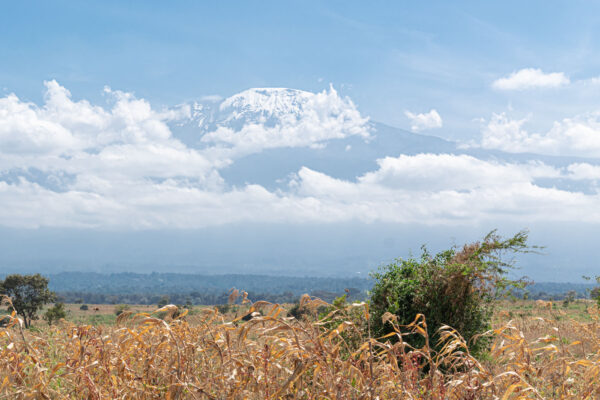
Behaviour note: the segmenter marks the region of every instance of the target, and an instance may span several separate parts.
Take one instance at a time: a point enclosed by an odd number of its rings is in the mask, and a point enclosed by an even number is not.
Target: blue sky
[[[565,227],[592,239],[600,224],[600,48],[600,2],[341,2],[259,2],[42,1],[5,3],[0,14],[0,229],[36,230],[53,229],[106,233],[113,230],[127,233],[223,229],[253,231],[253,225],[278,227],[263,230],[265,242],[285,243],[280,233],[311,226],[328,227],[323,237],[309,235],[327,256],[347,254],[344,247],[327,249],[328,238],[335,229],[345,234],[351,225],[364,246],[349,258],[378,260],[379,249],[374,243],[388,243],[393,236],[410,237],[411,243],[448,242],[451,230],[457,242],[474,239],[498,226],[509,234],[526,227],[541,238],[538,244],[555,243],[570,249],[551,266],[557,271],[576,260],[586,272],[595,267],[593,253],[578,254],[577,246],[595,247],[566,232]],[[387,226],[379,238],[360,236],[361,227]],[[401,242],[389,254],[407,249]],[[378,121],[400,129],[389,129],[373,123]],[[273,252],[265,248],[255,261]],[[23,252],[30,249],[23,238]]]
[[[428,2],[328,2],[180,2],[176,3],[121,1],[85,2],[60,1],[56,2],[11,2],[4,5],[0,20],[0,87],[25,99],[40,101],[43,80],[55,79],[77,98],[100,100],[104,85],[135,94],[156,104],[171,105],[213,94],[228,96],[251,87],[289,87],[312,91],[322,90],[332,83],[342,94],[350,96],[363,113],[378,121],[405,128],[410,126],[403,110],[422,112],[435,108],[444,118],[446,130],[438,134],[451,138],[464,138],[475,134],[479,128],[476,118],[489,118],[492,112],[503,112],[510,106],[520,115],[531,115],[532,124],[546,129],[551,122],[550,118],[587,110],[596,97],[597,89],[591,94],[544,92],[510,94],[494,92],[489,86],[495,79],[523,68],[539,68],[546,72],[563,72],[573,79],[586,79],[599,75],[599,54],[594,38],[598,34],[600,13],[595,2]]]

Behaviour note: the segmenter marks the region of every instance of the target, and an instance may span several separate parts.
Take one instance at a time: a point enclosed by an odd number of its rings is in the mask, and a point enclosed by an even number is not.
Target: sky
[[[52,229],[139,231],[201,229],[249,224],[282,224],[291,228],[307,224],[394,224],[406,231],[416,227],[455,229],[481,233],[509,223],[509,230],[553,224],[542,241],[561,243],[561,224],[594,233],[600,223],[600,48],[600,2],[421,2],[417,3],[340,1],[184,2],[133,1],[41,2],[7,2],[0,16],[0,228],[33,230]],[[331,172],[329,166],[357,163],[367,160],[351,177]],[[398,128],[386,146],[375,122]],[[399,132],[410,132],[417,147],[392,150],[408,137]],[[247,169],[237,181],[230,178],[236,169]],[[263,171],[249,172],[248,166],[264,165]],[[593,264],[591,256],[584,261],[588,270]]]
[[[423,2],[415,4],[382,1],[368,6],[356,1],[330,2],[180,2],[175,6],[164,2],[118,1],[88,2],[57,1],[25,3],[11,2],[3,6],[0,23],[0,86],[5,93],[14,92],[23,98],[37,102],[41,101],[43,80],[55,79],[70,90],[76,98],[101,100],[103,86],[134,93],[156,105],[172,105],[210,95],[229,96],[251,87],[288,87],[312,91],[324,90],[331,82],[342,94],[350,96],[362,112],[378,121],[404,128],[411,127],[404,110],[421,113],[435,108],[445,120],[444,136],[452,139],[470,137],[480,129],[480,118],[488,119],[495,113],[512,111],[516,117],[529,117],[534,128],[547,129],[554,120],[588,111],[595,99],[597,87],[588,87],[583,83],[598,76],[599,52],[594,38],[598,33],[599,3],[586,1],[552,3],[537,1],[525,2]],[[518,92],[495,90],[492,82],[524,68],[535,68],[547,73],[564,73],[573,83],[562,90]]]

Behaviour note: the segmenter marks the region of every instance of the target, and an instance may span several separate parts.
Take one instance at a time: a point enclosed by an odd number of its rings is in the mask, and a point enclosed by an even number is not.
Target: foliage
[[[54,306],[48,309],[43,316],[43,320],[47,321],[48,325],[52,325],[52,323],[60,320],[66,318],[67,313],[64,307],[64,303],[60,302],[56,302]]]
[[[420,258],[398,259],[372,275],[375,281],[370,300],[373,317],[373,333],[381,337],[394,331],[391,321],[383,321],[382,317],[388,313],[393,315],[400,327],[410,324],[418,313],[427,316],[428,337],[434,340],[432,345],[435,350],[441,351],[441,345],[436,344],[440,337],[438,330],[443,326],[448,325],[454,327],[468,341],[489,330],[495,300],[509,289],[525,287],[525,281],[513,281],[506,278],[506,274],[513,264],[502,260],[501,255],[507,252],[528,252],[526,231],[519,232],[513,238],[503,239],[493,231],[480,242],[465,245],[462,249],[452,248],[432,256],[424,246]],[[483,338],[471,343],[471,352],[480,353],[486,349],[489,339]],[[414,347],[424,346],[423,336],[409,336],[403,338]]]
[[[317,310],[319,322],[327,329],[335,329],[340,319],[345,321],[346,326],[340,334],[345,343],[351,348],[357,347],[363,339],[364,334],[369,335],[369,326],[367,322],[365,311],[367,306],[364,302],[349,303],[347,300],[347,293],[333,300],[331,305],[318,307]],[[347,349],[342,349],[343,358],[347,356]]]
[[[600,307],[600,276],[596,276],[595,279],[596,282],[599,286],[594,287],[590,292],[590,297],[596,301],[599,307]],[[589,281],[592,278],[585,276],[583,278]]]
[[[304,307],[301,307],[299,302],[297,302],[293,304],[293,305],[288,311],[288,317],[293,317],[298,320],[304,319],[307,314],[308,314],[308,310]]]
[[[574,302],[577,294],[575,291],[569,291],[565,296],[565,297],[563,300],[563,307],[567,308],[568,307],[570,303]]]
[[[89,310],[89,306],[87,304],[83,304],[80,306],[80,310],[85,311]]]
[[[219,313],[224,314],[225,314],[229,313],[232,309],[232,307],[236,307],[228,303],[224,303],[226,304],[221,304],[217,306],[216,307]]]
[[[115,306],[114,311],[115,315],[118,316],[124,312],[130,309],[129,305],[124,304],[120,304]]]
[[[30,326],[32,320],[36,320],[38,311],[46,304],[53,302],[56,297],[55,293],[48,289],[48,279],[39,274],[29,275],[12,274],[7,276],[3,281],[0,281],[0,294],[6,295],[12,299],[12,305],[17,314],[21,316],[26,327]]]

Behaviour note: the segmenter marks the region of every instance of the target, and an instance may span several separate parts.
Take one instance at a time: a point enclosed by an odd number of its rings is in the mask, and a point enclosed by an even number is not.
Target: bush
[[[120,304],[115,306],[114,311],[115,315],[118,316],[121,314],[125,311],[129,310],[129,305],[124,304]]]
[[[371,275],[376,280],[369,300],[372,313],[372,330],[374,335],[383,336],[393,331],[391,324],[382,322],[382,318],[387,311],[396,316],[399,325],[408,325],[414,320],[417,314],[425,314],[430,345],[436,350],[439,337],[437,330],[444,325],[449,325],[458,331],[467,341],[471,341],[475,336],[490,329],[495,300],[509,288],[524,288],[525,281],[510,281],[504,276],[514,265],[502,261],[499,256],[505,252],[528,252],[532,249],[526,245],[527,231],[520,232],[513,237],[504,240],[493,231],[481,241],[466,245],[460,251],[455,247],[432,256],[424,246],[420,259],[398,259]],[[471,342],[471,352],[478,353],[485,351],[490,338]],[[425,344],[422,335],[408,335],[403,339],[414,347],[421,347]]]
[[[227,303],[225,304],[218,305],[216,306],[219,313],[224,315],[225,314],[231,311],[231,307],[232,308],[230,304]]]
[[[58,302],[52,307],[47,310],[43,316],[43,319],[47,321],[48,325],[52,325],[53,322],[57,322],[57,321],[66,317],[66,311],[64,308],[64,304],[60,302]]]
[[[300,320],[304,318],[308,313],[308,309],[305,307],[301,306],[299,302],[296,302],[289,310],[287,314],[288,317],[293,317],[298,320]]]
[[[90,307],[86,304],[82,304],[80,307],[80,310],[85,311],[87,311],[89,308]]]

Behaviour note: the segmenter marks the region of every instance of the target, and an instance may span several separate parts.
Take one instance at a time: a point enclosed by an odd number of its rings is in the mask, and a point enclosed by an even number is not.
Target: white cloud
[[[545,73],[540,69],[526,68],[512,73],[507,77],[502,78],[495,80],[492,84],[492,88],[499,90],[524,90],[536,88],[553,88],[563,86],[570,84],[570,79],[562,72]]]
[[[209,184],[214,184],[215,174],[213,169],[227,162],[212,161],[198,151],[188,148],[172,136],[166,121],[188,116],[190,109],[185,107],[159,112],[152,109],[149,103],[122,92],[106,90],[114,101],[110,110],[95,106],[84,100],[75,102],[67,90],[54,81],[46,82],[45,104],[41,107],[20,100],[12,94],[0,99],[0,170],[5,171],[34,168],[48,173],[59,171],[80,177],[92,174],[99,178],[128,180],[157,177],[164,178],[184,175]]]
[[[568,172],[539,163],[513,164],[483,161],[467,155],[431,154],[420,154],[415,156],[389,157],[378,161],[379,169],[364,175],[355,182],[339,180],[305,168],[300,171],[292,186],[300,196],[315,199],[315,206],[330,218],[353,219],[368,222],[381,221],[402,223],[449,224],[457,222],[481,222],[499,220],[513,220],[522,222],[525,214],[528,221],[578,221],[585,217],[587,222],[600,222],[599,196],[596,189],[596,194],[588,195],[535,185],[535,179],[566,177]]]
[[[359,182],[371,185],[375,184],[407,191],[474,190],[483,187],[507,187],[519,181],[528,182],[537,177],[560,177],[560,172],[549,166],[539,163],[515,164],[504,164],[480,160],[471,156],[446,154],[420,154],[413,156],[402,155],[398,157],[387,157],[378,161],[379,169],[373,172],[368,173],[359,178]]]
[[[530,220],[587,221],[600,222],[600,209],[597,182],[600,172],[598,165],[579,163],[559,168],[540,163],[505,163],[481,160],[470,156],[446,154],[421,154],[382,158],[375,169],[352,180],[342,180],[308,168],[301,168],[284,189],[270,190],[258,185],[228,186],[218,171],[235,161],[235,149],[258,151],[273,146],[320,146],[332,139],[354,135],[367,138],[366,122],[349,100],[340,98],[334,91],[302,95],[298,104],[261,99],[246,102],[239,110],[264,121],[254,120],[223,136],[223,131],[207,133],[217,141],[200,150],[191,148],[174,138],[166,122],[191,115],[186,106],[171,110],[154,110],[147,101],[122,92],[106,90],[112,102],[106,108],[83,101],[74,101],[66,89],[53,81],[48,83],[44,104],[40,106],[20,100],[12,94],[0,99],[0,226],[39,227],[37,226],[135,229],[194,228],[240,222],[306,223],[311,222],[379,221],[401,223],[447,224],[512,219],[521,221],[525,214]],[[524,131],[522,121],[512,121],[500,114],[489,129],[504,131],[504,141],[526,148],[539,138]],[[586,194],[537,185],[538,179],[593,180]],[[569,131],[574,123],[560,123],[560,131]],[[279,117],[271,126],[269,116]],[[550,139],[548,149],[556,147]],[[264,107],[264,100],[273,107]]]
[[[442,118],[436,110],[432,109],[427,113],[422,113],[416,114],[409,111],[405,111],[405,115],[410,119],[411,123],[411,129],[413,132],[417,132],[428,129],[441,128],[443,124]]]
[[[523,125],[528,121],[525,119],[517,120],[509,118],[506,114],[494,114],[482,130],[481,147],[497,149],[509,152],[529,152],[541,154],[600,157],[600,113],[592,113],[580,115],[554,122],[551,129],[544,133],[531,133],[524,129]]]
[[[570,165],[566,168],[568,172],[570,179],[575,180],[600,180],[600,166],[587,163],[575,163]]]

